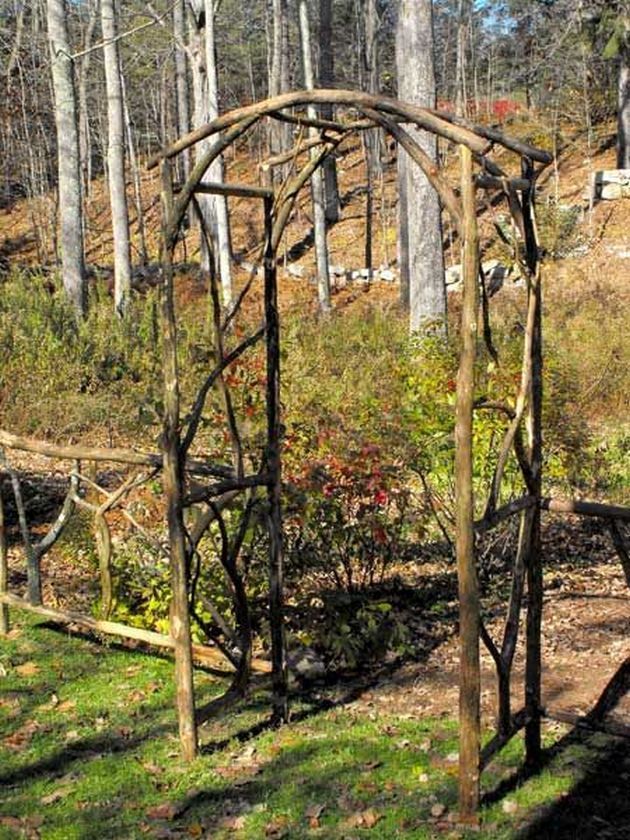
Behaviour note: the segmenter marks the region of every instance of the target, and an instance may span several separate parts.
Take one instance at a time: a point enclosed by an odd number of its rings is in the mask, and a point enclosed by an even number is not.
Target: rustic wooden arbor
[[[165,430],[165,471],[169,501],[175,612],[181,619],[172,627],[178,650],[181,725],[185,754],[194,751],[194,707],[187,621],[186,551],[183,512],[186,495],[180,466],[195,435],[194,421],[181,440],[177,377],[176,323],[173,305],[173,255],[184,214],[197,194],[217,192],[263,199],[265,214],[264,274],[268,379],[267,390],[268,436],[264,468],[259,474],[245,475],[235,422],[227,405],[235,456],[235,479],[208,489],[207,498],[262,483],[268,487],[270,535],[270,614],[272,622],[272,664],[275,713],[286,717],[286,672],[282,625],[282,540],[280,498],[279,344],[276,269],[276,251],[300,189],[351,132],[383,128],[422,169],[448,211],[462,242],[464,286],[456,419],[457,553],[460,605],[461,672],[460,717],[460,817],[471,820],[477,812],[481,763],[525,725],[528,762],[537,762],[540,750],[540,635],[542,604],[540,545],[542,360],[541,355],[541,289],[533,208],[536,177],[552,158],[545,152],[483,126],[475,126],[447,114],[356,91],[314,90],[287,94],[229,112],[171,145],[149,163],[151,167],[162,164],[163,204],[164,326],[167,337],[165,388],[169,397]],[[475,193],[477,188],[497,190],[505,195],[515,229],[514,251],[527,281],[528,310],[520,387],[513,407],[484,405],[478,407],[506,412],[508,422],[484,516],[475,523],[472,487],[472,433],[480,278],[483,292],[485,335],[492,353],[485,290],[479,257]],[[205,183],[202,178],[213,160],[265,117],[290,122],[308,130],[307,140],[298,139],[296,147],[280,159],[296,163],[306,149],[310,156],[278,189]],[[489,530],[516,513],[523,519],[503,642],[499,650],[482,627],[475,560],[475,531]],[[479,634],[484,636],[495,658],[499,684],[499,717],[496,739],[481,756]],[[458,191],[406,130],[404,124],[414,125],[459,146],[462,174]],[[529,592],[527,620],[527,685],[524,711],[511,714],[510,680],[525,581]],[[511,451],[515,450],[526,490],[525,496],[499,507],[502,474]],[[219,365],[230,359],[223,345],[224,337],[250,286],[251,279],[226,318],[220,311],[216,277],[211,273]],[[171,161],[177,154],[202,141],[206,142],[187,181],[174,188]],[[317,119],[288,110],[331,103],[351,114],[346,121]],[[490,156],[494,145],[517,154],[521,165],[520,177],[510,177]]]

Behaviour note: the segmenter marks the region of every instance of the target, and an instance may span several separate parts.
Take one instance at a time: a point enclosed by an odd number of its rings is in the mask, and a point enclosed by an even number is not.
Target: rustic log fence
[[[96,630],[131,635],[129,630],[106,620],[111,591],[106,513],[118,505],[131,488],[160,471],[164,487],[172,586],[170,636],[146,633],[136,638],[174,648],[180,734],[183,756],[191,759],[197,752],[197,725],[216,709],[216,702],[197,709],[193,689],[193,658],[201,652],[191,642],[191,592],[196,585],[192,571],[199,542],[213,522],[221,534],[221,560],[234,592],[239,655],[230,657],[237,673],[221,705],[243,694],[252,665],[251,630],[247,601],[237,562],[244,532],[259,490],[266,490],[266,518],[269,536],[269,609],[274,720],[289,719],[283,612],[283,554],[281,493],[280,341],[276,267],[280,242],[300,192],[318,167],[353,133],[383,128],[425,173],[451,217],[462,244],[463,296],[456,418],[456,546],[460,604],[460,762],[459,815],[462,822],[477,820],[481,772],[491,759],[515,734],[525,728],[526,762],[535,767],[541,755],[541,638],[543,574],[540,522],[543,509],[605,517],[630,583],[628,549],[617,521],[630,519],[630,509],[593,503],[547,499],[542,496],[542,280],[534,213],[536,179],[551,160],[550,154],[488,127],[384,97],[343,90],[312,90],[286,94],[232,111],[173,143],[148,163],[162,168],[162,315],[165,411],[161,453],[144,454],[121,450],[54,446],[0,432],[0,446],[80,462],[107,461],[144,469],[113,493],[102,488],[103,503],[89,506],[98,525],[103,617],[99,620],[60,613],[40,605],[39,559],[53,543],[73,505],[87,506],[77,487],[86,480],[76,465],[65,509],[47,536],[35,546],[19,517],[29,573],[27,601],[8,593],[6,542],[0,505],[0,630],[7,632],[7,606],[22,606],[58,620],[71,621]],[[257,266],[227,312],[222,307],[212,258],[208,278],[213,309],[215,365],[201,385],[187,420],[181,415],[173,264],[181,222],[199,193],[217,193],[263,201],[265,233],[261,256],[264,275],[264,324],[233,347],[232,326],[255,280]],[[505,199],[515,227],[514,255],[527,282],[527,308],[520,383],[512,406],[475,399],[474,359],[477,354],[480,288],[483,314],[483,338],[494,359],[476,219],[478,190],[497,191]],[[289,153],[267,160],[262,169],[291,162],[293,171],[276,191],[264,186],[205,183],[202,178],[213,160],[267,117],[310,129]],[[503,634],[499,643],[492,639],[482,620],[474,539],[514,516],[521,518]],[[246,463],[238,420],[225,376],[230,365],[264,337],[266,345],[266,445],[257,468]],[[482,518],[476,521],[472,479],[473,415],[481,411],[497,411],[506,417],[506,429],[498,450],[495,472]],[[214,387],[222,397],[232,452],[231,465],[189,459],[208,395]],[[488,647],[496,668],[498,717],[495,736],[481,749],[479,639]],[[403,125],[412,124],[460,147],[460,183],[456,189],[440,166],[429,159]],[[513,712],[511,676],[526,592],[526,670],[523,707]],[[209,137],[214,139],[183,185],[174,182],[171,159]],[[503,473],[512,453],[520,469],[525,495],[500,504]],[[224,507],[243,494],[242,524],[231,541],[223,517]],[[288,110],[327,104],[346,111],[348,119],[324,120]],[[520,177],[512,177],[490,157],[495,146],[515,154],[521,162]],[[185,525],[185,512],[196,505],[198,515],[193,527]],[[212,237],[204,227],[201,231],[212,256]],[[17,503],[19,491],[10,472]]]

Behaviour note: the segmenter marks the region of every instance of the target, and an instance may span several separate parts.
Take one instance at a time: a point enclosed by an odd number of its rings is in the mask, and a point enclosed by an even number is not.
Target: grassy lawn
[[[59,838],[209,837],[214,838],[395,838],[466,837],[447,817],[456,803],[457,731],[453,720],[398,719],[395,708],[376,709],[368,716],[353,711],[352,705],[319,711],[304,702],[295,704],[296,722],[278,731],[267,728],[267,688],[261,685],[234,714],[202,727],[203,754],[189,767],[179,761],[171,682],[172,662],[159,657],[97,644],[14,613],[14,631],[0,643],[0,837]],[[596,735],[587,742],[577,740],[555,755],[542,773],[514,789],[509,782],[521,759],[521,744],[517,738],[484,776],[484,791],[493,791],[484,808],[482,830],[469,836],[500,838],[544,836],[545,812],[540,807],[562,807],[574,785],[583,784],[598,757],[612,748],[608,740]],[[198,673],[198,695],[207,698],[222,691],[222,678]],[[527,822],[542,817],[538,833],[527,834]]]

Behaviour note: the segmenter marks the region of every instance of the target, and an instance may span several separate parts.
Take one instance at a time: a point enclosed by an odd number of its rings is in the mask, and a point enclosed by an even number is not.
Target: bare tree
[[[82,223],[82,205],[78,123],[73,66],[67,28],[65,0],[47,0],[47,20],[54,93],[58,159],[59,211],[61,230],[61,246],[63,281],[65,291],[80,316],[85,316],[87,300]]]
[[[446,323],[446,295],[445,291],[440,204],[436,193],[423,173],[401,148],[399,155],[399,257],[402,301],[410,309],[410,327],[412,331],[432,329],[444,331]],[[432,0],[400,0],[396,40],[396,56],[399,98],[426,107],[435,107],[435,81],[433,59]],[[437,142],[433,135],[415,129],[409,132],[431,158],[437,160]]]
[[[120,61],[117,38],[116,5],[115,0],[101,0],[101,24],[104,43],[103,49],[106,84],[108,131],[108,176],[113,233],[114,251],[114,292],[115,312],[120,317],[124,317],[128,307],[131,291],[131,265],[128,210],[126,192],[125,165],[125,130],[124,109]]]

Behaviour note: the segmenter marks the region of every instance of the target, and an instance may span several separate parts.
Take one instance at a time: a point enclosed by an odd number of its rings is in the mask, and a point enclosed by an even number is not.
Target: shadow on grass
[[[147,741],[173,731],[173,727],[166,724],[153,728],[141,734],[132,734],[128,737],[114,735],[110,732],[101,732],[98,736],[90,737],[72,743],[43,758],[5,774],[0,774],[0,785],[9,787],[33,780],[45,775],[59,775],[66,772],[69,766],[78,761],[83,761],[97,758],[101,758],[105,755],[117,754],[132,751]]]
[[[553,771],[555,764],[563,773],[570,766],[577,778],[568,792],[552,804],[535,810],[526,824],[515,836],[520,840],[626,840],[630,835],[630,739],[590,732],[583,729],[574,729],[544,753],[540,768],[523,769],[506,779],[485,797],[483,804],[488,805],[498,802],[528,781],[533,780],[544,770]]]

